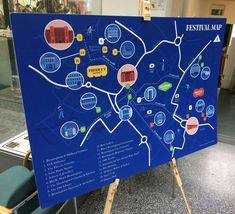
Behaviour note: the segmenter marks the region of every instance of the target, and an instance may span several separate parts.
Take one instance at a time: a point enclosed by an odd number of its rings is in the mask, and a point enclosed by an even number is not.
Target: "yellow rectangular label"
[[[92,66],[89,66],[87,69],[87,75],[89,78],[98,77],[107,76],[108,72],[107,66],[105,65],[96,65]]]

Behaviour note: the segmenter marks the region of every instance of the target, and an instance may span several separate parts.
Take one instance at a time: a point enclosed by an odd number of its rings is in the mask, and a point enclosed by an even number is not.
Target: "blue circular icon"
[[[134,46],[133,42],[129,41],[126,41],[122,43],[120,47],[120,53],[123,58],[128,59],[130,58],[134,55],[135,51],[135,44]]]
[[[133,110],[130,106],[126,105],[124,106],[122,106],[119,112],[119,117],[120,119],[125,121],[130,119],[131,118],[133,114]]]
[[[203,68],[201,72],[201,77],[203,80],[207,80],[210,76],[211,72],[210,67],[207,66]]]
[[[60,67],[61,65],[61,61],[58,55],[54,53],[50,52],[44,54],[40,57],[39,64],[42,70],[48,73],[53,73],[57,71]]]
[[[66,139],[71,139],[75,138],[79,131],[79,127],[77,123],[73,121],[69,121],[65,123],[61,126],[60,131],[61,136]]]
[[[171,130],[167,130],[164,134],[163,139],[166,144],[170,144],[174,141],[175,137],[175,133]]]
[[[81,88],[83,86],[84,82],[84,78],[82,74],[78,72],[74,71],[76,72],[73,72],[69,73],[66,77],[65,82],[69,89],[73,90],[77,90]]]
[[[200,65],[199,64],[195,64],[193,65],[192,65],[190,69],[190,73],[191,77],[195,78],[198,77],[199,73],[200,75],[201,68],[200,70]]]
[[[121,30],[118,25],[114,24],[112,24],[108,25],[105,29],[104,34],[106,40],[111,43],[116,43],[120,40],[121,36]]]
[[[154,122],[157,126],[161,126],[165,123],[166,119],[166,116],[164,112],[160,112],[156,113],[156,115],[154,117]]]
[[[151,102],[152,101],[156,98],[157,94],[157,93],[156,89],[152,86],[151,86],[147,88],[144,93],[144,97],[147,102]]]
[[[94,108],[97,104],[97,99],[96,95],[90,92],[86,93],[81,97],[80,102],[81,107],[86,110],[90,110]]]
[[[206,116],[210,118],[214,116],[215,112],[215,107],[213,105],[209,105],[206,109]]]
[[[201,99],[197,101],[195,105],[195,108],[198,113],[201,113],[205,108],[205,104],[204,100]]]

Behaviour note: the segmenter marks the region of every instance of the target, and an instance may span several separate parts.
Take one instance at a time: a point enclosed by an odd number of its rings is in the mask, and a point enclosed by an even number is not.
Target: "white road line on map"
[[[127,121],[134,129],[141,137],[142,139],[143,136],[140,132],[130,120],[127,120]]]
[[[178,48],[179,57],[178,64],[178,68],[184,73],[185,72],[181,67],[181,60],[182,58],[181,49],[179,45]]]
[[[176,44],[174,42],[166,40],[163,40],[157,44],[152,50],[145,52],[144,53],[140,58],[136,64],[135,66],[136,68],[144,57],[145,56],[155,51],[161,44],[165,43],[172,44]]]
[[[115,104],[119,112],[120,110],[120,109],[117,103],[117,96],[122,92],[125,87],[124,85],[115,96]]]
[[[183,149],[185,145],[186,140],[185,137],[186,131],[184,131],[183,136],[183,143],[181,147],[174,147],[173,150],[172,155],[172,159],[174,156],[175,150],[183,150]]]
[[[180,125],[184,130],[186,126],[186,123],[185,124],[185,126],[183,126],[182,122],[186,122],[189,120],[187,120],[182,119],[180,123]],[[176,116],[176,115],[175,114],[175,116]]]
[[[178,63],[178,67],[184,74],[184,71],[181,66],[181,62],[182,56],[180,44],[182,43],[180,43],[178,47],[179,58]],[[175,21],[174,21],[175,29],[176,38],[180,36],[178,36],[177,26],[177,22]],[[181,42],[182,40],[182,39],[184,35],[183,33],[182,36],[180,38]]]
[[[202,53],[209,45],[212,41],[211,39],[206,45],[199,53],[195,58],[185,70],[185,73],[187,71],[198,58]]]
[[[61,60],[72,57],[77,55],[81,55],[80,54],[78,51],[77,53],[66,56],[60,58]]]
[[[145,144],[147,146],[148,152],[148,165],[151,166],[151,153],[150,149],[151,151],[149,144],[146,142],[142,142],[138,145],[141,146],[139,145]],[[130,120],[127,120],[127,121],[140,136],[142,141],[143,136],[144,137],[140,132]]]
[[[30,65],[28,65],[29,68],[35,71],[39,74],[49,82],[54,85],[60,87],[68,88],[68,86],[67,85],[63,85],[55,82],[51,80],[45,75],[37,69]],[[96,87],[92,85],[90,87],[96,90],[107,94],[109,98],[110,102],[112,106],[112,107],[117,114],[119,114],[119,113],[115,108],[111,99],[109,96],[111,95],[115,95],[119,94],[121,90],[117,93],[108,92],[99,88]],[[84,87],[85,87],[85,85],[81,86]]]
[[[112,107],[115,112],[115,113],[119,114],[119,111],[117,111],[110,96],[110,94],[107,94],[109,100]],[[118,108],[118,110],[119,110],[119,109]]]
[[[34,67],[30,65],[28,65],[28,67],[36,72],[49,82],[54,85],[57,86],[67,88],[69,87],[66,85],[60,84],[55,82],[51,80],[45,75],[40,71]]]
[[[178,37],[177,26],[176,20],[175,22],[174,20],[175,31],[176,37]]]
[[[149,144],[146,142],[142,142],[138,145],[141,146],[143,144],[145,144],[147,146],[148,152],[148,166],[151,166],[151,150]]]
[[[112,107],[115,112],[115,113],[119,114],[119,111],[120,109],[116,102],[116,97],[120,94],[124,87],[123,87],[118,91],[120,92],[115,93],[106,91],[95,86],[91,85],[90,88],[92,88],[96,90],[104,93],[107,94],[109,100]],[[114,104],[110,96],[111,95],[115,96],[115,102]],[[118,110],[118,112],[115,107],[115,106],[116,104],[116,106]]]
[[[118,21],[116,19],[115,22],[117,24],[129,32],[133,35],[140,40],[143,45],[144,49],[144,52],[146,52],[146,45],[144,41],[141,39],[143,38],[141,38],[135,33],[128,28],[124,25]]]
[[[175,116],[182,120],[183,120],[183,119],[176,115],[176,113],[178,109],[179,105],[178,104],[173,102],[175,95],[183,79],[186,74],[187,71],[191,66],[197,59],[201,54],[209,45],[212,41],[210,40],[198,54],[186,69],[183,73],[181,77],[175,90],[171,100],[171,104],[176,106],[176,107],[173,113],[173,119],[175,119]]]
[[[152,50],[146,52],[146,54],[149,54],[155,51],[161,44],[165,43],[172,44],[176,44],[174,42],[167,40],[163,40],[157,44]]]
[[[174,153],[176,149],[179,150],[183,150],[186,142],[185,136],[186,132],[186,129],[183,134],[183,143],[181,147],[175,147],[173,148],[172,157],[174,156]],[[204,126],[209,126],[213,131],[214,129],[214,128],[210,123],[206,123],[204,124],[199,124],[199,127]]]
[[[175,117],[177,115],[173,115],[173,119],[179,123],[180,125],[181,121],[179,118]]]
[[[98,91],[108,94],[112,95],[116,95],[118,93],[109,92],[105,90],[99,88],[95,86],[91,85],[90,88],[92,88]]]
[[[118,128],[123,121],[122,119],[112,130],[110,129],[109,128],[101,118],[100,118],[92,124],[88,130],[80,145],[80,147],[82,147],[88,136],[95,125],[99,122],[101,122],[108,132],[111,134]]]
[[[181,124],[184,120],[186,122],[188,121],[175,114],[174,117],[176,117],[179,121],[180,119]]]
[[[171,100],[171,104],[175,105],[176,107],[174,112],[173,113],[173,119],[175,119],[178,123],[179,121],[177,120],[179,119],[181,120],[180,125],[183,129],[184,128],[186,127],[183,127],[182,122],[187,120],[184,120],[177,115],[176,114],[177,111],[179,106],[178,104],[173,102],[173,100],[178,89],[187,71],[191,66],[197,59],[201,54],[208,46],[211,42],[211,40],[210,40],[199,53],[190,64],[185,70],[182,69],[180,65],[181,63],[181,51],[180,46],[178,47],[179,57],[178,66],[179,68],[183,73],[180,80],[179,81],[174,93]],[[182,147],[175,147],[173,148],[172,157],[174,157],[175,150],[183,150],[185,145],[186,140],[185,137],[186,131],[184,131],[183,136],[183,142]],[[209,126],[213,129],[214,129],[212,125],[208,123],[205,124],[199,124],[199,126]],[[178,119],[176,119],[177,117]]]
[[[151,153],[149,144],[146,142],[145,143],[148,149],[148,165],[151,166]]]
[[[76,64],[76,71],[78,71],[78,64]]]
[[[205,123],[203,124],[199,124],[199,127],[204,126],[209,126],[213,131],[214,129],[214,127],[209,123]]]

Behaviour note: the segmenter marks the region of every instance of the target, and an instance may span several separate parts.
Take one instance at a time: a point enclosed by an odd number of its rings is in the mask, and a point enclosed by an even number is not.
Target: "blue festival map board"
[[[64,15],[46,14],[12,14],[13,33],[22,91],[27,124],[37,184],[41,206],[45,207],[85,193],[109,184],[117,178],[123,179],[127,177],[168,162],[173,158],[179,158],[217,143],[217,130],[216,113],[218,73],[226,19],[193,18],[153,18],[147,23],[140,17],[96,16]]]

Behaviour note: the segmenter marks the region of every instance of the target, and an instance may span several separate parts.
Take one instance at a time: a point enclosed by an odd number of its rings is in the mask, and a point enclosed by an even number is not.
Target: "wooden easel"
[[[177,166],[177,164],[175,158],[170,162],[170,165],[172,172],[174,176],[173,191],[173,196],[174,194],[175,183],[174,185],[175,182],[175,180],[179,188],[183,198],[188,214],[191,214],[191,210],[188,203],[183,187],[182,180],[181,180]]]
[[[151,19],[151,4],[150,0],[139,0],[139,16],[142,16],[145,22],[146,21],[150,21]]]

